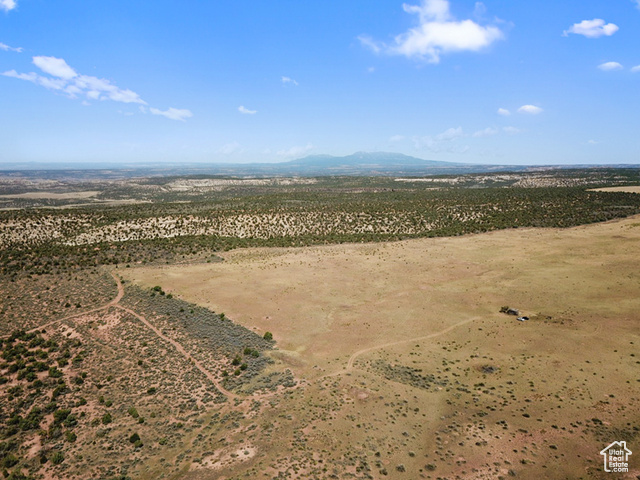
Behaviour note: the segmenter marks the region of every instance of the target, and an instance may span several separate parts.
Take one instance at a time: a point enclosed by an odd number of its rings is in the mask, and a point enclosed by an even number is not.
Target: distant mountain
[[[394,176],[456,175],[478,173],[537,171],[572,168],[639,168],[638,165],[553,165],[544,166],[468,164],[442,161],[426,160],[398,153],[382,152],[357,152],[348,156],[314,155],[294,160],[277,163],[225,164],[221,163],[199,164],[159,164],[152,166],[148,164],[112,165],[94,165],[88,166],[77,164],[66,165],[36,164],[10,164],[0,165],[2,175],[25,175],[32,176],[45,173],[48,178],[90,178],[93,171],[109,178],[123,178],[140,176],[195,175],[253,176],[267,177],[276,176],[323,176],[327,175]]]
[[[435,167],[439,166],[443,167],[462,166],[463,164],[448,162],[430,160],[426,160],[398,153],[382,152],[357,152],[347,156],[340,157],[328,155],[313,155],[280,164],[282,166],[294,167],[292,166],[308,167],[332,168],[339,167],[353,167],[355,166],[365,167],[415,166],[419,166],[423,167],[428,166]]]
[[[442,161],[426,160],[398,153],[384,152],[357,152],[348,156],[313,155],[291,161],[273,164],[268,167],[287,174],[302,175],[412,175],[479,173],[500,170],[523,170],[527,167],[517,166],[503,166],[468,164]]]

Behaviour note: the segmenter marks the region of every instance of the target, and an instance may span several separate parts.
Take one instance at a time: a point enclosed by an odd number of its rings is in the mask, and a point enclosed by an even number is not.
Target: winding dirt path
[[[124,295],[124,287],[119,278],[111,271],[110,273],[116,282],[117,288],[117,296],[103,306],[81,312],[61,318],[39,326],[29,330],[28,333],[32,333],[56,324],[63,321],[84,316],[93,313],[109,309],[110,308],[119,304]]]
[[[169,343],[182,355],[212,382],[219,391],[231,399],[236,399],[240,397],[223,387],[215,376],[198,361],[189,354],[180,343],[166,336],[143,316],[128,308],[119,304],[124,296],[124,286],[120,278],[112,271],[110,273],[117,285],[117,296],[103,306],[58,319],[30,330],[29,333],[38,331],[63,321],[114,308],[121,310],[135,317],[156,334],[161,339]]]
[[[209,371],[198,361],[189,354],[180,343],[164,335],[158,328],[153,325],[143,316],[128,308],[115,303],[114,307],[127,313],[135,317],[156,334],[161,339],[169,343],[181,354],[210,380],[220,392],[232,399],[240,398],[237,395],[224,388],[213,374]]]
[[[373,351],[395,346],[410,342],[421,341],[435,338],[448,333],[453,330],[461,326],[476,320],[482,317],[475,316],[467,319],[450,326],[440,331],[430,334],[422,336],[390,342],[365,348],[357,351],[352,354],[343,370],[339,371],[319,377],[320,380],[329,377],[341,375],[349,372],[355,369],[354,365],[357,358],[362,355]]]

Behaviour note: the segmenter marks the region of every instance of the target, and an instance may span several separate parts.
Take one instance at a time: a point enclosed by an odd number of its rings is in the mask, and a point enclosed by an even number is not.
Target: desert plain
[[[566,229],[513,229],[459,237],[419,239],[379,244],[352,244],[297,248],[258,248],[226,252],[221,263],[128,268],[117,270],[127,281],[148,288],[157,285],[181,299],[221,312],[260,335],[271,331],[278,344],[271,357],[291,370],[300,383],[297,388],[281,394],[277,406],[261,411],[262,419],[279,433],[254,441],[251,459],[228,468],[228,476],[199,469],[188,478],[239,478],[252,467],[269,478],[324,478],[399,478],[611,478],[602,471],[600,450],[615,440],[627,440],[632,452],[637,445],[640,408],[639,316],[640,298],[640,218],[632,218]],[[502,306],[515,307],[528,322],[500,312]],[[631,471],[616,478],[635,478],[640,472],[633,458]]]
[[[9,480],[88,480],[391,479],[636,479],[640,473],[637,453],[631,453],[628,472],[605,473],[600,451],[613,442],[624,441],[631,452],[639,452],[640,400],[639,317],[640,297],[640,200],[635,169],[430,178],[399,182],[391,178],[322,178],[281,182],[155,178],[54,184],[56,197],[14,179],[7,180],[0,227],[0,473]]]

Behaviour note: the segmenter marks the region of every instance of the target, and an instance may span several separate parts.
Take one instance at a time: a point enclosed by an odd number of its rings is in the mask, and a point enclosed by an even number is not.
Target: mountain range
[[[545,166],[473,164],[426,160],[398,153],[386,152],[357,152],[348,156],[312,155],[290,161],[275,163],[252,163],[238,164],[234,163],[164,164],[129,164],[125,165],[105,164],[60,164],[54,166],[50,164],[16,164],[0,166],[5,175],[14,172],[27,172],[31,175],[45,171],[54,176],[61,176],[65,171],[65,176],[82,176],[88,174],[87,170],[101,171],[115,177],[125,177],[155,175],[189,175],[196,174],[242,176],[311,176],[340,175],[381,176],[411,176],[480,173],[507,171],[511,172],[574,168],[594,168],[598,167],[615,168],[639,168],[638,165],[607,164],[603,165],[551,165]]]

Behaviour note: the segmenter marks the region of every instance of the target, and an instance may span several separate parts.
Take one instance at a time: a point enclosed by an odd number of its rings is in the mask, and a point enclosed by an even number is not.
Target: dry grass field
[[[630,450],[640,452],[640,357],[640,313],[640,218],[633,218],[567,229],[517,229],[451,238],[420,239],[384,244],[356,244],[288,249],[246,249],[225,253],[223,263],[119,269],[126,281],[148,288],[158,285],[175,296],[229,316],[256,333],[273,332],[278,347],[270,353],[276,368],[290,368],[300,382],[297,387],[260,400],[248,440],[227,441],[227,450],[210,445],[211,454],[180,474],[189,479],[239,478],[487,478],[614,478],[603,471],[600,450],[615,440],[626,440]],[[507,304],[531,319],[525,323],[498,311]],[[631,471],[616,478],[636,478],[640,473],[640,461],[631,456]]]

